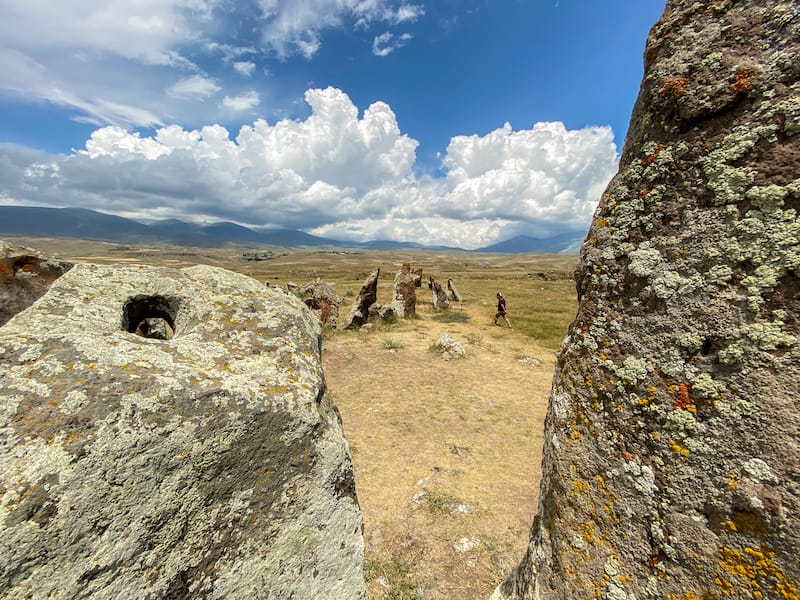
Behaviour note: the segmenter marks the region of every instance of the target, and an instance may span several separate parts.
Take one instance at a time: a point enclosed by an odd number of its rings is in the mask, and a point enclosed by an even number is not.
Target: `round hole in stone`
[[[153,296],[140,295],[129,298],[124,304],[122,318],[122,329],[129,332],[146,338],[168,340],[175,336],[175,320],[178,310],[179,304],[177,299],[164,296]]]

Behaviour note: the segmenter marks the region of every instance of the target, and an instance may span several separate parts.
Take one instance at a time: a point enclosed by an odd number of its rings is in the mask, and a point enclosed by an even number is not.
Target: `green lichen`
[[[783,332],[782,329],[784,324],[782,320],[776,320],[775,322],[761,323],[753,323],[747,327],[747,337],[760,349],[766,351],[774,351],[781,347],[793,346],[796,341],[796,337]]]
[[[700,350],[704,341],[703,337],[695,333],[687,333],[680,336],[678,343],[680,346],[692,354]]]
[[[723,385],[713,380],[713,378],[709,375],[704,373],[698,375],[691,380],[691,394],[697,398],[708,399],[716,397],[723,390]]]
[[[708,270],[705,278],[708,283],[721,286],[726,284],[733,278],[733,270],[727,265],[715,265]]]
[[[638,249],[629,253],[630,261],[628,268],[629,272],[635,276],[645,278],[651,276],[657,267],[662,261],[661,253],[657,249],[651,248],[649,242],[645,242],[640,245]]]
[[[667,271],[654,278],[651,285],[651,289],[655,296],[661,299],[669,299],[675,296],[680,296],[690,294],[703,286],[703,276],[700,274],[696,274],[689,278],[685,277],[674,271]]]
[[[645,380],[652,370],[652,366],[646,360],[635,357],[629,357],[624,360],[622,367],[617,367],[615,370],[618,377],[633,384],[637,384]]]
[[[755,179],[756,171],[749,167],[737,167],[731,165],[748,155],[759,141],[774,134],[776,127],[767,125],[755,128],[745,127],[737,127],[723,140],[719,147],[714,150],[700,160],[700,165],[707,178],[709,190],[713,193],[714,204],[719,206],[741,202],[748,188],[752,186]]]
[[[758,186],[750,188],[746,193],[746,197],[751,203],[752,207],[768,210],[772,210],[782,208],[784,204],[784,200],[790,191],[786,187],[782,187],[774,184],[767,186]]]
[[[727,365],[733,365],[740,364],[744,356],[744,351],[736,342],[718,351],[718,358],[721,363]]]

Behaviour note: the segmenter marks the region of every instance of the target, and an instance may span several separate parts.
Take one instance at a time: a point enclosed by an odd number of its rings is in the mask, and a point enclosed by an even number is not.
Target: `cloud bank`
[[[4,0],[0,9],[0,95],[30,101],[49,103],[74,111],[76,120],[100,126],[110,124],[125,127],[151,127],[174,121],[200,123],[224,119],[231,111],[248,110],[258,104],[245,78],[256,76],[258,63],[301,56],[311,60],[322,48],[324,31],[332,29],[364,31],[377,26],[382,31],[413,23],[426,14],[422,6],[403,0],[256,0],[241,3],[221,0],[77,0],[70,2],[45,2],[26,0]],[[386,31],[392,43],[380,45],[377,52],[391,52],[409,41],[410,35]],[[369,53],[375,35],[364,35],[364,51]]]
[[[587,227],[598,199],[617,167],[617,153],[610,127],[592,127],[570,131],[559,122],[537,123],[531,129],[513,130],[510,124],[484,135],[453,137],[442,160],[443,177],[415,175],[417,141],[402,133],[392,108],[384,102],[373,103],[361,113],[344,92],[334,88],[308,90],[304,97],[312,112],[305,120],[281,120],[271,124],[261,119],[242,127],[234,138],[223,126],[211,125],[189,131],[177,125],[162,127],[149,137],[112,125],[95,130],[83,149],[66,156],[45,155],[10,145],[0,146],[0,202],[56,206],[78,206],[135,217],[228,220],[251,226],[282,226],[346,240],[388,239],[475,248],[520,234],[544,237]],[[230,109],[247,109],[258,103],[258,97],[245,95],[230,99]],[[178,91],[204,94],[209,84],[190,79]]]

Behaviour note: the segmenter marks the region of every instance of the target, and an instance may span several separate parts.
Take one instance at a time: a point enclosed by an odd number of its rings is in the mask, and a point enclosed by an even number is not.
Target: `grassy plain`
[[[305,284],[317,277],[334,284],[349,306],[368,272],[380,266],[379,303],[390,302],[394,275],[405,261],[442,281],[451,276],[464,299],[442,314],[434,312],[426,285],[418,291],[418,318],[378,326],[367,332],[326,331],[323,339],[323,362],[330,395],[339,408],[353,457],[358,497],[364,514],[368,599],[485,599],[522,556],[537,502],[543,425],[556,351],[576,308],[572,271],[576,260],[573,256],[535,255],[480,255],[464,253],[377,251],[338,252],[224,249],[136,248],[107,244],[44,239],[9,240],[77,261],[111,263],[139,262],[181,267],[201,263],[225,267],[275,285]],[[446,361],[430,348],[444,332],[464,344],[466,358]],[[506,296],[513,330],[492,325],[498,289]],[[258,252],[263,260],[247,261],[244,252]]]

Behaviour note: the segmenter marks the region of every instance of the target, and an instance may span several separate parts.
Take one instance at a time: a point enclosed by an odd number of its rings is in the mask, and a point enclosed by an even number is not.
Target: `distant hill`
[[[537,238],[526,236],[520,236],[479,249],[475,252],[496,253],[577,253],[585,236],[585,232],[570,232],[549,238]]]
[[[184,246],[213,247],[229,244],[234,245],[265,245],[289,247],[320,246],[341,246],[345,243],[314,236],[297,230],[281,229],[266,229],[254,230],[230,222],[221,222],[208,225],[198,225],[174,219],[146,223],[84,209],[0,206],[0,235],[70,238],[121,243],[164,243]]]
[[[252,229],[230,222],[219,222],[207,225],[199,225],[175,219],[161,220],[147,223],[85,209],[8,206],[0,206],[0,235],[27,237],[51,237],[133,244],[165,244],[196,247],[217,247],[227,245],[250,246],[277,246],[287,248],[315,247],[354,248],[381,250],[430,250],[467,252],[459,248],[439,246],[432,247],[410,242],[375,240],[367,242],[348,242],[315,236],[298,230],[262,228]],[[473,251],[492,253],[545,253],[576,252],[585,234],[573,232],[551,238],[543,239],[521,236]]]

